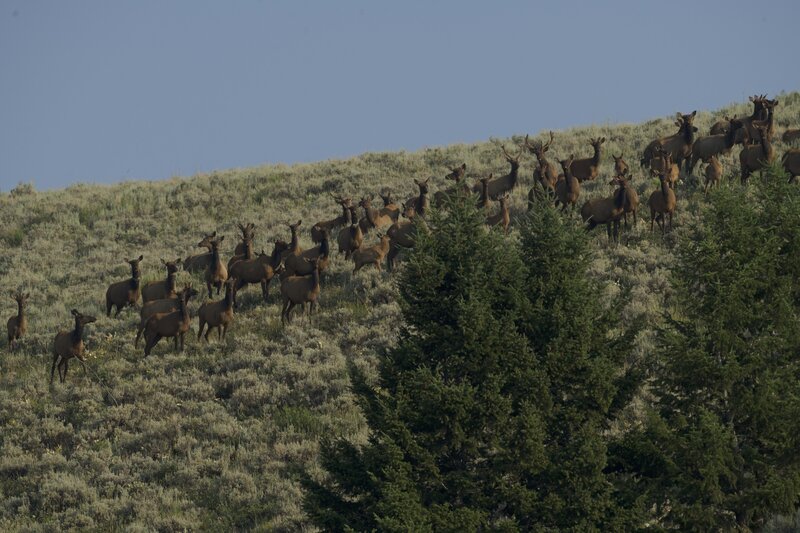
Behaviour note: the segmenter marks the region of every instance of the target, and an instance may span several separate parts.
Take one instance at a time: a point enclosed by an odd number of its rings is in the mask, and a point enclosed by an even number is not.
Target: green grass
[[[470,182],[489,173],[504,174],[509,170],[498,145],[520,143],[526,131],[509,138],[408,152],[370,153],[351,159],[290,166],[280,165],[223,171],[158,182],[128,182],[113,186],[75,185],[65,190],[38,192],[26,184],[0,196],[0,276],[3,293],[20,288],[30,292],[30,330],[17,353],[0,352],[0,530],[95,529],[102,530],[259,529],[310,529],[302,511],[297,469],[318,472],[318,437],[339,434],[357,441],[366,438],[366,427],[350,393],[346,367],[348,360],[374,376],[375,354],[392,346],[401,320],[392,275],[366,268],[352,276],[352,265],[337,257],[323,279],[320,311],[309,323],[298,315],[292,325],[282,327],[276,282],[265,304],[256,286],[241,293],[241,308],[225,341],[197,342],[195,322],[184,353],[174,354],[170,343],[162,341],[147,360],[132,344],[138,313],[127,308],[116,320],[103,314],[105,287],[129,275],[123,258],[143,255],[143,279],[161,279],[160,260],[200,252],[193,246],[205,232],[225,235],[223,254],[229,257],[238,239],[237,221],[256,223],[255,250],[269,250],[275,238],[288,239],[287,222],[303,219],[301,246],[310,247],[309,226],[340,213],[328,191],[358,197],[390,189],[399,200],[416,193],[413,180],[433,176],[431,193],[443,187],[446,168],[466,162]],[[609,302],[630,290],[622,318],[643,321],[649,326],[637,339],[636,357],[651,358],[653,331],[671,300],[670,271],[677,236],[698,223],[706,201],[701,192],[679,186],[675,233],[664,238],[649,231],[645,206],[638,225],[623,235],[621,246],[609,247],[604,231],[596,231],[597,254],[590,273],[605,283]],[[606,136],[600,180],[583,185],[582,199],[609,194],[610,153],[623,154],[631,167],[643,207],[656,184],[638,168],[638,154],[651,139],[674,132],[671,116],[645,123],[585,127],[556,132],[549,159],[591,156],[589,137]],[[48,386],[51,342],[57,330],[71,328],[71,308],[99,317],[87,332],[89,376],[73,363],[66,383]],[[800,123],[800,93],[779,96],[777,136]],[[520,170],[521,184],[511,195],[512,220],[524,212],[535,159],[526,153]],[[722,114],[749,114],[750,104],[740,103],[712,112],[699,112],[696,123],[702,134]],[[737,149],[722,159],[726,175],[737,175]],[[14,301],[4,297],[3,320],[15,313]],[[199,278],[180,272],[177,280],[205,287]],[[740,188],[736,180],[727,180],[724,186]],[[544,130],[531,136],[543,140]],[[777,142],[778,156],[786,148]],[[192,302],[193,311],[205,299]]]

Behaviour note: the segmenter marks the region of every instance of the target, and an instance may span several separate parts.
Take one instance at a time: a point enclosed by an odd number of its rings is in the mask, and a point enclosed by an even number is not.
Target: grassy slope
[[[237,240],[236,222],[256,222],[256,248],[269,250],[275,238],[288,238],[287,221],[304,220],[303,246],[310,246],[306,231],[314,222],[338,214],[327,190],[358,196],[389,188],[401,199],[414,193],[412,178],[436,177],[433,191],[442,186],[445,167],[467,162],[469,178],[508,172],[498,144],[510,148],[520,137],[483,143],[434,148],[414,153],[374,153],[343,161],[232,170],[160,182],[135,182],[112,186],[74,186],[60,192],[0,195],[0,277],[4,294],[21,286],[31,291],[30,332],[18,353],[0,355],[0,530],[43,526],[149,529],[259,527],[305,529],[296,470],[317,468],[317,439],[322,435],[342,434],[360,440],[366,429],[348,391],[347,359],[373,370],[375,353],[392,345],[399,317],[391,275],[366,269],[352,277],[351,266],[339,258],[323,282],[322,312],[310,327],[300,323],[281,329],[274,285],[269,304],[262,304],[254,287],[242,293],[242,308],[225,343],[202,344],[190,338],[185,354],[175,354],[163,340],[147,361],[132,345],[132,329],[139,313],[128,309],[116,320],[103,314],[105,288],[130,273],[122,258],[144,254],[144,282],[162,277],[159,261],[198,252],[193,246],[203,232],[218,231],[226,236],[224,254],[229,256]],[[680,192],[675,234],[651,237],[644,222],[623,237],[626,246],[610,249],[599,231],[592,274],[605,281],[607,297],[613,298],[630,288],[632,297],[625,309],[625,319],[643,319],[652,327],[669,301],[671,250],[681,232],[697,223],[705,199],[683,188]],[[650,139],[674,132],[671,117],[636,125],[596,126],[557,132],[550,157],[590,156],[589,137],[606,136],[601,180],[584,186],[584,198],[609,192],[610,153],[623,153],[632,167],[643,206],[655,185],[638,169],[637,157]],[[100,318],[88,331],[89,377],[73,365],[67,384],[47,386],[52,335],[71,326],[69,310],[74,307]],[[778,133],[800,122],[800,93],[783,94],[777,111]],[[512,217],[523,212],[535,158],[526,154],[521,165],[522,186],[512,195]],[[721,114],[749,114],[751,105],[742,103],[711,113],[699,113],[696,123],[703,134]],[[636,356],[647,358],[652,344],[652,329],[639,337]],[[722,161],[727,175],[738,171],[737,149]],[[3,320],[14,312],[13,301],[4,297]]]

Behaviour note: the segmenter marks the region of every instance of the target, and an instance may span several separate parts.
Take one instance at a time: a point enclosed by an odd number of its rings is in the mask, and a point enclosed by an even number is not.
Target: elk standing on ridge
[[[227,280],[228,274],[227,267],[221,260],[219,249],[219,244],[224,240],[225,236],[221,236],[208,240],[211,247],[212,258],[205,272],[205,280],[208,292],[208,297],[212,298],[212,285],[217,288],[217,295],[220,292],[222,284]]]
[[[506,161],[510,164],[511,168],[508,174],[498,177],[488,182],[488,193],[490,198],[495,200],[501,195],[507,192],[511,192],[518,182],[518,178],[520,163],[519,161],[525,148],[524,143],[520,148],[519,152],[514,156],[508,153],[504,146],[500,146]],[[475,193],[480,192],[481,184],[475,184],[471,190]]]
[[[229,272],[234,263],[240,260],[247,259],[252,259],[254,256],[253,245],[255,224],[251,223],[244,225],[238,223],[237,225],[241,232],[241,241],[236,245],[233,256],[229,260],[227,264],[227,268]]]
[[[491,227],[497,226],[501,226],[505,234],[508,234],[508,230],[510,223],[510,215],[508,205],[508,192],[497,198],[500,205],[500,209],[498,213],[488,216],[486,220],[486,224]]]
[[[17,314],[9,318],[7,322],[8,345],[10,351],[17,347],[19,339],[26,333],[28,324],[27,315],[25,311],[25,306],[29,298],[29,293],[23,293],[18,291],[11,293],[12,298],[16,301],[18,309]]]
[[[144,355],[149,356],[153,347],[157,344],[159,340],[165,337],[173,337],[176,351],[178,350],[178,341],[180,338],[180,351],[184,350],[184,337],[190,326],[190,317],[188,305],[188,301],[192,296],[191,285],[188,285],[178,300],[178,307],[175,311],[164,313],[156,313],[149,318],[146,324],[144,333],[146,341]]]
[[[199,327],[197,339],[200,340],[204,327],[208,326],[205,335],[206,342],[209,342],[209,335],[213,327],[218,330],[218,340],[224,339],[228,328],[234,317],[233,302],[234,285],[236,282],[236,278],[229,278],[225,283],[225,295],[223,299],[219,301],[207,302],[201,305],[198,311]]]
[[[696,110],[689,114],[684,114],[678,113],[675,124],[679,127],[678,132],[673,135],[655,140],[648,144],[644,151],[640,163],[643,168],[651,167],[651,160],[658,155],[656,152],[656,147],[661,147],[666,151],[670,153],[673,161],[677,164],[679,169],[683,165],[684,161],[688,162],[691,155],[693,145],[695,138],[695,133],[699,130],[693,125],[693,121],[696,115]]]
[[[53,347],[53,358],[50,379],[50,384],[52,384],[56,367],[58,367],[60,383],[65,381],[68,369],[68,362],[72,357],[77,358],[83,367],[85,375],[87,372],[84,355],[85,347],[82,337],[84,328],[88,324],[96,321],[96,318],[88,315],[84,315],[72,308],[71,312],[75,320],[75,325],[73,331],[59,331],[55,337]]]
[[[705,179],[704,188],[704,194],[707,194],[709,189],[714,187],[718,187],[722,177],[723,172],[721,164],[716,156],[713,156],[708,159],[708,164],[704,172]]]
[[[666,218],[669,217],[669,226],[672,231],[672,224],[673,214],[676,208],[676,197],[673,189],[669,187],[666,175],[662,172],[650,171],[654,175],[658,175],[660,182],[660,189],[655,190],[650,196],[648,200],[651,216],[651,234],[653,231],[654,221],[657,221],[662,231],[662,236],[665,232],[667,222]]]
[[[309,315],[309,321],[315,305],[318,307],[318,299],[320,292],[320,275],[317,267],[317,259],[311,260],[313,268],[312,274],[308,276],[291,276],[282,280],[280,289],[283,298],[283,302],[281,316],[282,323],[291,322],[290,314],[295,305],[301,305],[305,313],[305,303],[310,303]]]
[[[318,259],[317,267],[320,273],[324,272],[329,265],[330,259],[330,236],[327,232],[321,243],[313,248],[303,251],[300,255],[300,260],[293,262],[292,267],[286,266],[284,271],[280,274],[280,278],[283,279],[292,275],[311,275],[313,268],[309,260]]]
[[[774,149],[766,132],[767,125],[756,123],[754,128],[758,135],[758,144],[747,145],[742,149],[739,156],[741,172],[741,183],[746,185],[750,175],[753,173],[761,170],[770,164],[774,159]]]
[[[427,180],[421,181],[414,179],[415,184],[418,186],[419,191],[418,195],[410,197],[406,200],[405,205],[411,205],[415,210],[418,215],[423,217],[426,216],[430,202],[428,195],[429,191],[429,184],[430,178],[425,179]]]
[[[131,260],[125,259],[131,268],[131,279],[114,283],[109,286],[106,293],[106,308],[107,316],[110,316],[112,307],[116,307],[115,319],[124,307],[136,305],[140,295],[140,282],[141,276],[140,263],[144,257],[141,254],[138,259]]]
[[[617,175],[611,183],[619,186],[615,193],[623,207],[623,216],[625,228],[628,229],[628,221],[627,217],[628,213],[632,213],[634,227],[637,222],[637,214],[639,202],[638,194],[635,189],[631,187],[628,181],[628,177],[621,175]]]
[[[767,112],[765,104],[767,100],[765,95],[755,95],[748,98],[753,104],[753,111],[751,115],[740,119],[742,123],[741,131],[737,132],[736,143],[744,145],[753,140],[759,138],[754,126],[754,122],[767,119]]]
[[[380,195],[384,205],[379,211],[380,216],[387,216],[391,218],[393,223],[398,220],[400,212],[400,208],[396,204],[392,196],[391,192],[380,193]]]
[[[381,272],[381,263],[389,251],[390,239],[389,235],[383,235],[377,234],[380,240],[378,244],[372,246],[359,248],[353,252],[352,257],[355,265],[353,275],[365,265],[373,264]]]
[[[523,144],[528,150],[536,156],[538,163],[534,171],[533,175],[534,189],[538,183],[544,191],[555,191],[555,186],[559,179],[559,175],[557,167],[548,161],[545,154],[549,149],[553,140],[553,132],[549,131],[549,140],[546,144],[540,141],[535,143],[530,143],[527,135]],[[535,194],[533,188],[529,194],[529,199],[533,198]]]
[[[587,225],[586,230],[590,231],[599,225],[606,225],[609,241],[618,242],[620,220],[624,213],[624,196],[615,192],[611,197],[605,198],[598,198],[587,200],[583,205],[581,209],[581,218]],[[612,233],[612,225],[613,227],[613,236]]]
[[[134,345],[138,349],[138,343],[150,317],[159,313],[169,313],[177,310],[179,305],[179,299],[182,298],[182,294],[185,290],[190,292],[190,298],[199,294],[197,290],[191,287],[191,284],[186,284],[183,290],[178,292],[175,298],[169,298],[150,301],[144,303],[140,311],[140,320],[137,329]]]
[[[176,298],[176,276],[181,259],[179,258],[174,261],[167,262],[162,257],[161,262],[166,268],[167,272],[166,280],[156,281],[148,283],[143,287],[141,292],[143,302],[162,299],[172,298]]]
[[[352,204],[350,198],[338,197],[334,195],[331,195],[337,203],[342,209],[342,214],[332,219],[316,223],[311,229],[311,234],[312,242],[317,244],[321,242],[326,230],[331,232],[335,229],[350,223],[350,213],[349,209]]]
[[[691,159],[689,165],[689,172],[692,173],[698,161],[702,160],[708,162],[711,157],[729,153],[735,144],[735,138],[739,128],[741,128],[742,123],[734,117],[730,122],[725,134],[712,135],[696,139],[693,145]]]
[[[394,222],[391,217],[387,215],[381,215],[380,210],[373,208],[371,204],[371,197],[363,197],[358,205],[364,209],[365,215],[359,222],[362,232],[366,234],[371,228],[380,229],[390,225]]]
[[[469,187],[464,181],[466,170],[466,165],[464,162],[461,166],[453,168],[445,177],[445,179],[456,181],[454,185],[445,191],[437,191],[434,195],[434,204],[437,208],[442,206],[444,204],[447,197],[463,192],[469,195],[470,189]]]
[[[354,206],[350,207],[350,225],[340,230],[337,236],[337,242],[339,249],[339,253],[345,253],[345,260],[348,260],[353,252],[360,247],[363,240],[363,233],[360,227]]]
[[[601,153],[601,146],[606,140],[605,136],[601,138],[590,139],[590,143],[593,147],[594,153],[592,157],[588,158],[573,160],[572,165],[570,168],[573,176],[581,182],[589,180],[595,180],[599,173]]]
[[[268,291],[270,282],[281,266],[283,253],[289,249],[289,245],[283,240],[276,240],[271,255],[267,255],[263,250],[258,256],[250,260],[243,260],[233,265],[230,276],[237,279],[234,289],[234,305],[238,305],[236,299],[239,290],[249,284],[261,284],[262,296],[265,301],[268,299]]]
[[[407,220],[401,220],[392,225],[387,231],[387,235],[390,239],[389,251],[387,255],[387,269],[391,272],[396,267],[396,259],[401,250],[413,248],[417,229],[416,214],[414,208],[404,203],[402,216]],[[424,219],[419,219],[419,224],[424,224]]]
[[[183,270],[189,272],[196,273],[205,271],[210,263],[212,258],[210,240],[216,237],[216,231],[211,234],[208,234],[195,246],[207,248],[208,252],[188,256],[183,261]]]
[[[556,196],[555,205],[562,204],[562,212],[566,211],[567,206],[571,205],[574,208],[581,191],[580,182],[572,175],[571,168],[574,158],[572,154],[569,159],[560,161],[564,174],[563,179],[559,180],[556,185]]]

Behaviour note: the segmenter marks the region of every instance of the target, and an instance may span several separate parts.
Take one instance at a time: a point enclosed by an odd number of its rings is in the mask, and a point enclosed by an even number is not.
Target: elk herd
[[[276,277],[280,283],[281,323],[291,322],[291,312],[297,305],[309,317],[319,305],[321,276],[330,265],[334,236],[338,254],[353,262],[353,274],[370,265],[380,271],[384,262],[391,273],[402,250],[413,248],[417,231],[432,231],[425,220],[430,207],[441,208],[451,194],[475,195],[477,206],[485,212],[486,224],[507,233],[510,227],[509,196],[519,183],[520,162],[526,151],[535,157],[532,184],[527,196],[529,210],[548,198],[564,212],[573,211],[581,200],[582,183],[600,178],[604,137],[589,139],[593,156],[550,161],[547,157],[555,138],[551,131],[547,141],[531,142],[527,135],[514,154],[501,145],[501,152],[510,167],[506,175],[480,177],[471,186],[466,182],[467,164],[450,169],[444,178],[454,183],[430,196],[430,179],[414,181],[417,192],[398,205],[389,192],[381,192],[382,207],[374,206],[372,194],[361,197],[357,202],[349,197],[332,195],[341,214],[311,225],[310,236],[314,246],[304,250],[300,244],[301,220],[287,224],[290,240],[275,239],[271,252],[254,252],[255,223],[238,224],[241,236],[229,261],[224,262],[221,247],[225,237],[214,232],[205,236],[195,245],[206,252],[169,261],[161,259],[165,278],[141,285],[142,254],[134,259],[124,259],[130,268],[130,278],[110,284],[106,291],[106,315],[117,317],[127,306],[138,307],[139,313],[134,340],[136,348],[144,335],[144,356],[148,356],[161,338],[172,338],[175,350],[183,350],[185,334],[190,330],[191,315],[189,301],[201,293],[189,283],[177,286],[178,269],[203,277],[208,300],[197,309],[198,341],[203,337],[208,343],[211,330],[216,328],[218,339],[223,339],[234,319],[238,293],[249,285],[260,285],[262,299],[267,301],[272,280]],[[676,188],[680,175],[690,176],[699,162],[704,164],[704,191],[719,186],[723,173],[719,156],[729,153],[739,144],[740,182],[746,185],[752,174],[760,171],[774,161],[774,114],[779,102],[759,95],[750,97],[753,107],[752,115],[740,118],[727,116],[713,125],[708,136],[699,136],[694,121],[697,112],[676,115],[676,133],[653,140],[644,148],[639,163],[659,183],[646,200],[650,213],[650,232],[657,223],[663,235],[671,227],[677,203]],[[631,185],[632,173],[622,154],[613,156],[612,195],[581,201],[580,216],[588,230],[605,224],[610,242],[618,242],[621,223],[628,227],[628,214],[636,225],[639,196]],[[83,328],[97,319],[73,309],[74,329],[57,333],[53,342],[50,381],[58,367],[60,382],[65,380],[70,359],[76,358],[86,370]],[[11,294],[19,310],[7,321],[9,349],[13,350],[28,329],[26,306],[29,294],[18,291]],[[800,150],[793,148],[785,151],[780,162],[793,181],[800,173]],[[787,129],[781,139],[788,144],[800,139],[800,129]],[[213,300],[215,288],[217,297],[224,290],[224,298]]]

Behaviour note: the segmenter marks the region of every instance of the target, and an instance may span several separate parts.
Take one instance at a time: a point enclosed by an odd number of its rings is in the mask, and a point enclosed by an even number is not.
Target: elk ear
[[[699,131],[697,127],[694,127],[692,128],[694,132],[695,132]]]
[[[463,163],[460,168],[463,170],[466,170],[466,163]]]
[[[606,137],[602,137],[600,140],[601,144],[602,143],[606,142]]]
[[[166,265],[166,261],[162,258],[160,258],[161,263],[162,265]]]
[[[217,240],[219,241],[217,242],[222,242],[225,238],[225,236],[220,236]]]
[[[694,111],[690,114],[691,117],[695,117],[697,112],[696,110]]]
[[[140,255],[138,259],[138,261],[142,261],[143,259],[143,255]]]
[[[80,314],[76,309],[72,309],[71,312],[73,316],[79,316]]]
[[[175,262],[177,264],[181,264],[182,260],[181,258],[177,258]]]
[[[215,230],[211,235],[211,237],[215,237],[217,235],[217,231]]]
[[[27,299],[30,297],[30,293],[28,292],[27,291],[24,295],[24,298]]]

